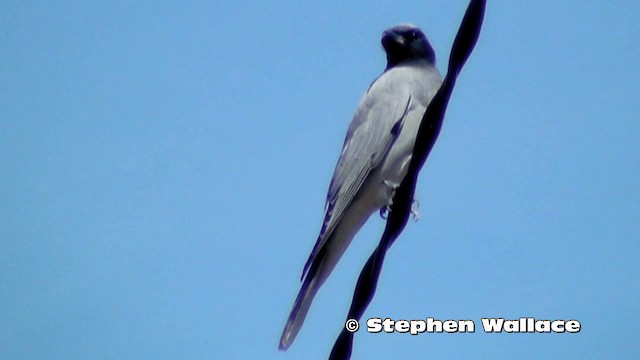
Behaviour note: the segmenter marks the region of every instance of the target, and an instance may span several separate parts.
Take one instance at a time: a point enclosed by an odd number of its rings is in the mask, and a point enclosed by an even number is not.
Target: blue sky
[[[308,2],[107,2],[4,2],[0,10],[0,243],[0,359],[294,359],[326,358],[345,318],[359,271],[380,237],[385,221],[372,216],[315,300],[302,331],[287,353],[277,351],[277,342],[299,285],[299,275],[320,227],[325,194],[349,122],[361,94],[386,65],[379,38],[384,29],[401,22],[414,22],[425,31],[436,51],[442,73],[467,2],[443,1]],[[635,358],[640,351],[635,332],[639,319],[640,124],[638,120],[640,5],[637,1],[576,1],[489,1],[482,35],[455,88],[440,137],[421,175],[417,191],[422,219],[408,227],[388,254],[376,296],[364,317],[473,319],[479,327],[481,317],[579,319],[583,328],[579,334],[392,334],[357,333],[353,359],[422,358]]]

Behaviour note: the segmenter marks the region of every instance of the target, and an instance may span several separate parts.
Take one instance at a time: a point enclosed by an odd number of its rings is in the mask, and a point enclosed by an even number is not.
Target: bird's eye
[[[413,30],[408,33],[410,34],[408,34],[410,39],[414,39],[418,37],[417,31]]]

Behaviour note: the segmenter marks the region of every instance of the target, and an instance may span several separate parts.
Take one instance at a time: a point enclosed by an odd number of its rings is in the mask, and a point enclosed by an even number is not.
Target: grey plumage
[[[382,44],[387,54],[387,66],[384,72],[372,83],[360,102],[348,129],[344,144],[327,195],[324,221],[316,243],[305,265],[302,275],[303,283],[287,321],[278,347],[284,351],[290,346],[300,329],[315,295],[329,275],[355,235],[373,213],[389,205],[395,189],[406,175],[418,128],[426,108],[443,81],[435,65],[435,54],[428,41],[420,29],[412,25],[399,25],[384,31],[382,38]]]

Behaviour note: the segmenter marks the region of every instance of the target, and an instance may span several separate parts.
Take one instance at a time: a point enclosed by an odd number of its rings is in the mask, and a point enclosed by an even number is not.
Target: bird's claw
[[[382,219],[387,219],[388,215],[391,211],[391,207],[393,204],[393,198],[395,194],[395,190],[400,185],[392,182],[385,179],[384,184],[393,189],[393,193],[394,193],[386,206],[381,208],[379,212]],[[419,220],[420,216],[418,211],[419,207],[419,200],[415,196],[410,209],[414,222],[416,222]]]
[[[399,184],[392,182],[388,180],[384,180],[384,184],[392,190],[392,193],[388,204],[380,209],[380,214],[381,218],[386,220],[388,217],[389,212],[390,214],[392,203],[393,205],[393,198],[395,194],[395,190],[399,185]]]
[[[379,213],[381,218],[385,220],[388,218],[388,214],[390,213],[391,209],[391,204],[389,204],[385,206],[381,208],[380,207]]]
[[[418,199],[416,198],[414,198],[411,207],[411,213],[413,217],[414,222],[416,222],[419,220],[420,216],[418,210],[420,204]]]

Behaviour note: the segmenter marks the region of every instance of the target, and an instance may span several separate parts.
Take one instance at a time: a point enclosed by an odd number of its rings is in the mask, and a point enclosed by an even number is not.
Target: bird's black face
[[[417,27],[410,25],[398,25],[383,32],[382,40],[382,44],[387,54],[387,69],[388,69],[406,60],[423,59],[435,64],[435,54],[424,33]]]

